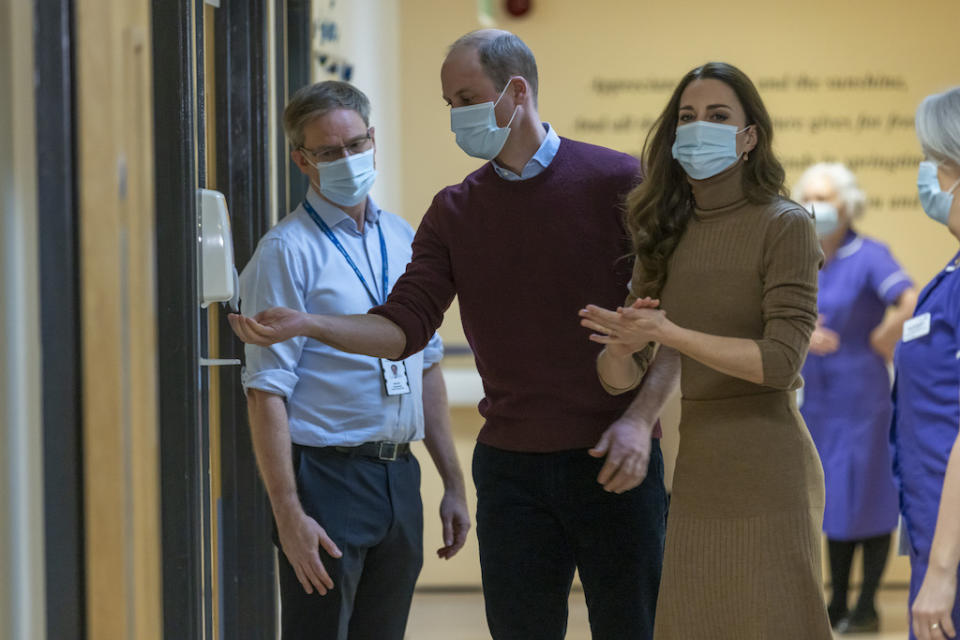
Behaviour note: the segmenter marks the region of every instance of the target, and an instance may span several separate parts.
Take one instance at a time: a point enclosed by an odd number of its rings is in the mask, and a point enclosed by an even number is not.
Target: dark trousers
[[[568,599],[575,569],[579,570],[587,604],[593,640],[646,640],[651,638],[662,564],[667,500],[663,483],[663,462],[658,440],[653,441],[647,479],[638,487],[621,495],[605,492],[596,480],[604,461],[590,457],[586,450],[539,454],[510,452],[478,444],[473,457],[473,474],[478,496],[477,527],[487,620],[494,640],[559,640],[565,636],[568,613]]]
[[[282,550],[278,552],[281,598],[282,640],[403,640],[415,583],[423,562],[422,540],[423,520],[420,492],[420,467],[412,453],[391,462],[295,445],[294,453],[298,492],[304,510],[321,525],[343,553],[342,559],[334,559],[320,547],[320,557],[335,586],[326,595],[306,594]]]

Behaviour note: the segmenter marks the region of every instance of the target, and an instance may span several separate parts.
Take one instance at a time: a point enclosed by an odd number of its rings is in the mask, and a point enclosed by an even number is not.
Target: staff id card
[[[931,323],[931,314],[928,312],[910,319],[903,324],[902,342],[906,343],[929,334]]]
[[[381,357],[380,361],[386,392],[388,396],[404,395],[411,393],[411,391],[404,361],[392,361]]]

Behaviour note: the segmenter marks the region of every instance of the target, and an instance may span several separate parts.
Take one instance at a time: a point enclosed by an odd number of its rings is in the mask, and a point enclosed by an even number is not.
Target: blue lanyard
[[[383,294],[382,301],[377,298],[373,288],[371,288],[353,260],[329,227],[320,217],[308,201],[304,199],[303,206],[312,219],[340,252],[344,257],[365,288],[375,304],[380,304],[386,300],[388,291],[388,269],[387,250],[381,224],[377,224],[381,252],[382,268],[382,288]]]

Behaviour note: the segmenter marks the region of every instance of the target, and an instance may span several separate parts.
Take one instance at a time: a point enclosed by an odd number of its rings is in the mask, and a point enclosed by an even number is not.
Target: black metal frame
[[[158,359],[163,581],[163,637],[189,639],[204,637],[203,565],[204,561],[203,515],[203,448],[200,430],[204,420],[200,392],[199,357],[200,324],[198,320],[196,190],[197,181],[192,6],[191,0],[152,0],[156,215],[158,328]]]
[[[269,225],[270,200],[269,116],[267,45],[267,3],[224,3],[216,13],[216,74],[217,168],[218,184],[231,209],[235,259],[238,269],[244,267]],[[220,369],[221,443],[221,550],[223,618],[223,637],[233,640],[272,640],[275,636],[275,559],[271,536],[271,509],[258,475],[248,425],[245,400],[237,368]],[[243,351],[224,319],[220,328],[220,353],[224,358]],[[278,16],[283,15],[284,0],[274,0]]]
[[[74,114],[73,14],[71,0],[34,1],[34,43],[36,90],[37,158],[40,277],[41,317],[44,486],[46,613],[48,638],[79,640],[85,637],[85,576],[83,483],[81,337],[78,319],[80,315],[76,173],[76,144]]]
[[[287,93],[290,95],[311,81],[312,53],[311,39],[312,29],[311,0],[287,0],[287,81]],[[286,158],[287,177],[286,186],[287,203],[299,202],[308,189],[308,179],[298,169],[290,156],[285,139],[281,138],[280,158]],[[290,207],[279,209],[282,216]],[[280,107],[280,114],[286,101],[285,99]]]

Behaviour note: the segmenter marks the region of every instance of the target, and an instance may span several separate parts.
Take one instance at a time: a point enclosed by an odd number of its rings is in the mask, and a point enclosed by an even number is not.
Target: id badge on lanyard
[[[405,361],[393,361],[383,358],[379,358],[385,392],[389,396],[405,395],[411,393]],[[304,208],[316,224],[343,256],[370,296],[374,304],[381,304],[381,300],[377,298],[373,288],[369,285],[354,261],[326,223],[321,218],[307,200],[303,200]],[[381,225],[378,221],[377,227],[381,252],[382,270],[382,300],[386,301],[388,289],[388,262],[386,245]]]

